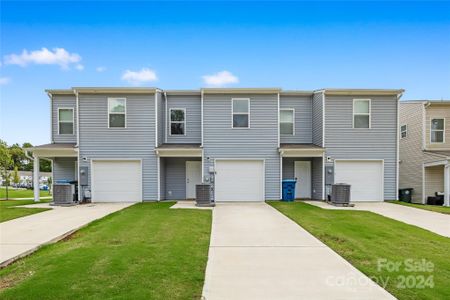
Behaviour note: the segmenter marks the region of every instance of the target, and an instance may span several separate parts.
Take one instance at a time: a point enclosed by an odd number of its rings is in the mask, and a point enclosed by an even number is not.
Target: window
[[[126,126],[126,99],[124,98],[108,98],[108,108],[109,124],[109,128],[125,128]]]
[[[407,125],[402,125],[400,128],[400,133],[401,139],[406,138],[407,136]]]
[[[437,119],[437,118],[431,120],[431,143],[444,143],[445,120],[446,119]]]
[[[73,134],[74,121],[74,117],[73,108],[59,108],[58,111],[58,133],[61,134]]]
[[[249,128],[249,121],[250,103],[250,99],[232,99],[232,128]]]
[[[279,123],[280,129],[280,134],[287,135],[294,135],[294,109],[281,109],[280,112],[280,125]]]
[[[355,99],[353,102],[353,128],[370,128],[371,118],[371,114],[370,116],[371,110],[371,101],[368,99]]]
[[[170,109],[170,135],[185,135],[185,109],[178,109],[172,108],[174,109]]]

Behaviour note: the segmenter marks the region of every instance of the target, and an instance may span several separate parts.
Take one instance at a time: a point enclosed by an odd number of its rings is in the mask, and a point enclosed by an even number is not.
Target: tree
[[[8,188],[10,180],[10,175],[9,171],[13,163],[9,150],[6,145],[7,144],[2,141],[0,141],[0,177],[2,177],[4,181],[4,183],[6,187],[6,199],[8,199]]]
[[[18,167],[16,166],[14,167],[13,176],[13,181],[16,186],[17,188],[17,186],[20,182],[20,177],[18,171]]]
[[[40,162],[40,171],[43,172],[51,172],[51,162],[47,160],[43,159],[41,159]]]
[[[16,143],[9,147],[9,151],[11,155],[11,157],[13,161],[14,166],[17,166],[19,170],[23,170],[23,167],[25,163],[26,159],[25,153],[21,146],[20,145]]]
[[[52,177],[50,177],[52,176],[48,177],[47,182],[49,194],[53,193],[52,192]]]

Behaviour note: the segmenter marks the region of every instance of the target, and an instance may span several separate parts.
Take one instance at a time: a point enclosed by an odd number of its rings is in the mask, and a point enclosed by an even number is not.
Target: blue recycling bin
[[[294,179],[286,179],[282,181],[282,200],[284,201],[291,202],[295,200],[295,190],[296,180]]]

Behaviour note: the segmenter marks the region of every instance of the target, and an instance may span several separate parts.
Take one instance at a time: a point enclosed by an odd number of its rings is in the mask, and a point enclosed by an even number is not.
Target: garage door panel
[[[92,172],[93,176],[92,180],[93,202],[138,202],[142,201],[141,196],[142,187],[141,168],[141,161],[94,161],[92,167],[93,168]]]
[[[263,161],[240,161],[226,160],[222,161],[218,160],[216,163],[216,182],[215,186],[216,192],[216,201],[264,201],[264,166]]]
[[[383,161],[361,161],[336,161],[335,180],[336,183],[346,183],[351,185],[351,201],[384,201],[383,180]]]

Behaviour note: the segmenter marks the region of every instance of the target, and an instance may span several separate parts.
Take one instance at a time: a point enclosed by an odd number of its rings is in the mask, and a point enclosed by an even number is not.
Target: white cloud
[[[74,64],[78,70],[82,65],[78,64],[81,60],[81,56],[75,53],[71,53],[63,48],[55,48],[52,50],[48,50],[47,48],[43,48],[40,50],[29,51],[24,49],[21,54],[12,54],[4,56],[4,64],[17,65],[24,67],[30,64],[45,65],[59,65],[63,69],[69,69],[70,65]]]
[[[158,80],[157,76],[154,70],[152,70],[147,68],[143,68],[139,71],[135,71],[127,70],[123,73],[121,79],[133,85],[138,85],[142,84],[146,82],[150,82]]]
[[[9,81],[11,81],[9,77],[0,77],[0,85],[5,85],[9,83],[11,82]]]
[[[238,83],[239,81],[238,77],[237,77],[230,72],[225,70],[211,75],[206,75],[202,76],[204,83],[208,85],[208,86],[221,87],[229,84]]]
[[[76,69],[80,71],[84,70],[84,65],[80,64],[77,64],[75,67]]]
[[[96,71],[101,73],[102,72],[106,71],[106,67],[102,66],[100,66],[96,68]]]

